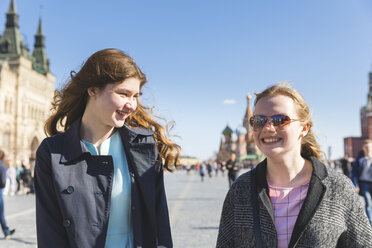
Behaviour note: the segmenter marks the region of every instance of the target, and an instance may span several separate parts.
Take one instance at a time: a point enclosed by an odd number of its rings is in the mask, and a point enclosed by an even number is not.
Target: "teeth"
[[[122,115],[126,115],[127,113],[123,111],[118,110],[117,112]]]
[[[279,141],[279,138],[265,138],[263,139],[264,143],[273,143]]]

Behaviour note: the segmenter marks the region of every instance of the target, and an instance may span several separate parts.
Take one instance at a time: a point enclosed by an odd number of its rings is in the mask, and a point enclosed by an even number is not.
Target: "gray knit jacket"
[[[313,170],[308,192],[296,221],[288,248],[329,248],[338,247],[351,248],[372,247],[372,230],[368,220],[362,203],[359,198],[351,181],[343,175],[324,165],[314,157],[310,157],[313,166]],[[217,248],[238,247],[250,248],[256,247],[253,225],[253,213],[251,199],[251,178],[255,176],[258,195],[259,215],[263,247],[272,248],[277,248],[277,237],[272,206],[268,193],[268,187],[266,179],[266,159],[256,166],[254,173],[250,171],[242,175],[234,182],[225,199],[222,211],[217,244]]]

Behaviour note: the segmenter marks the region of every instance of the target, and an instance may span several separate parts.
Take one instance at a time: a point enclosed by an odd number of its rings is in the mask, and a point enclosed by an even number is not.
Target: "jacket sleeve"
[[[372,229],[368,219],[366,215],[364,207],[361,200],[355,191],[353,186],[350,182],[345,188],[346,191],[349,191],[348,195],[353,201],[347,201],[351,204],[348,207],[349,211],[346,212],[346,221],[347,229],[345,233],[341,237],[338,243],[338,247],[350,247],[357,248],[368,247],[372,247]]]
[[[62,224],[63,220],[61,212],[59,208],[55,190],[54,192],[53,178],[51,166],[51,153],[48,151],[45,139],[38,149],[36,154],[35,175],[34,181],[35,185],[36,211],[36,218],[37,234],[38,248],[47,248],[51,247],[58,248],[69,248],[70,246],[68,240],[66,231]]]
[[[234,188],[233,186],[228,192],[225,198],[222,210],[219,229],[216,248],[225,248],[234,247],[234,190],[233,192]]]
[[[165,247],[169,248],[173,247],[171,234],[168,209],[165,191],[164,182],[164,173],[162,164],[158,161],[156,167],[157,172],[156,185],[156,213],[157,231],[158,247]]]

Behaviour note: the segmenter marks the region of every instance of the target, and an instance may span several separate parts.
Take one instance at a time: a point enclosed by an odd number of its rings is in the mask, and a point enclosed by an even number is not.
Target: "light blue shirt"
[[[99,152],[93,144],[86,141],[82,140],[92,155],[110,155],[113,157],[114,171],[114,177],[111,195],[111,199],[110,212],[107,235],[105,246],[105,248],[133,248],[133,233],[131,217],[131,181],[128,168],[128,164],[119,132],[115,132],[112,136],[101,144]]]

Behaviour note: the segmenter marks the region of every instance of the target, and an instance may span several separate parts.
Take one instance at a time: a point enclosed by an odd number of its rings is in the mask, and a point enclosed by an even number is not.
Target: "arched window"
[[[30,161],[32,161],[36,159],[36,151],[39,145],[38,139],[35,136],[32,140],[31,144],[31,148],[30,146],[31,150]]]

